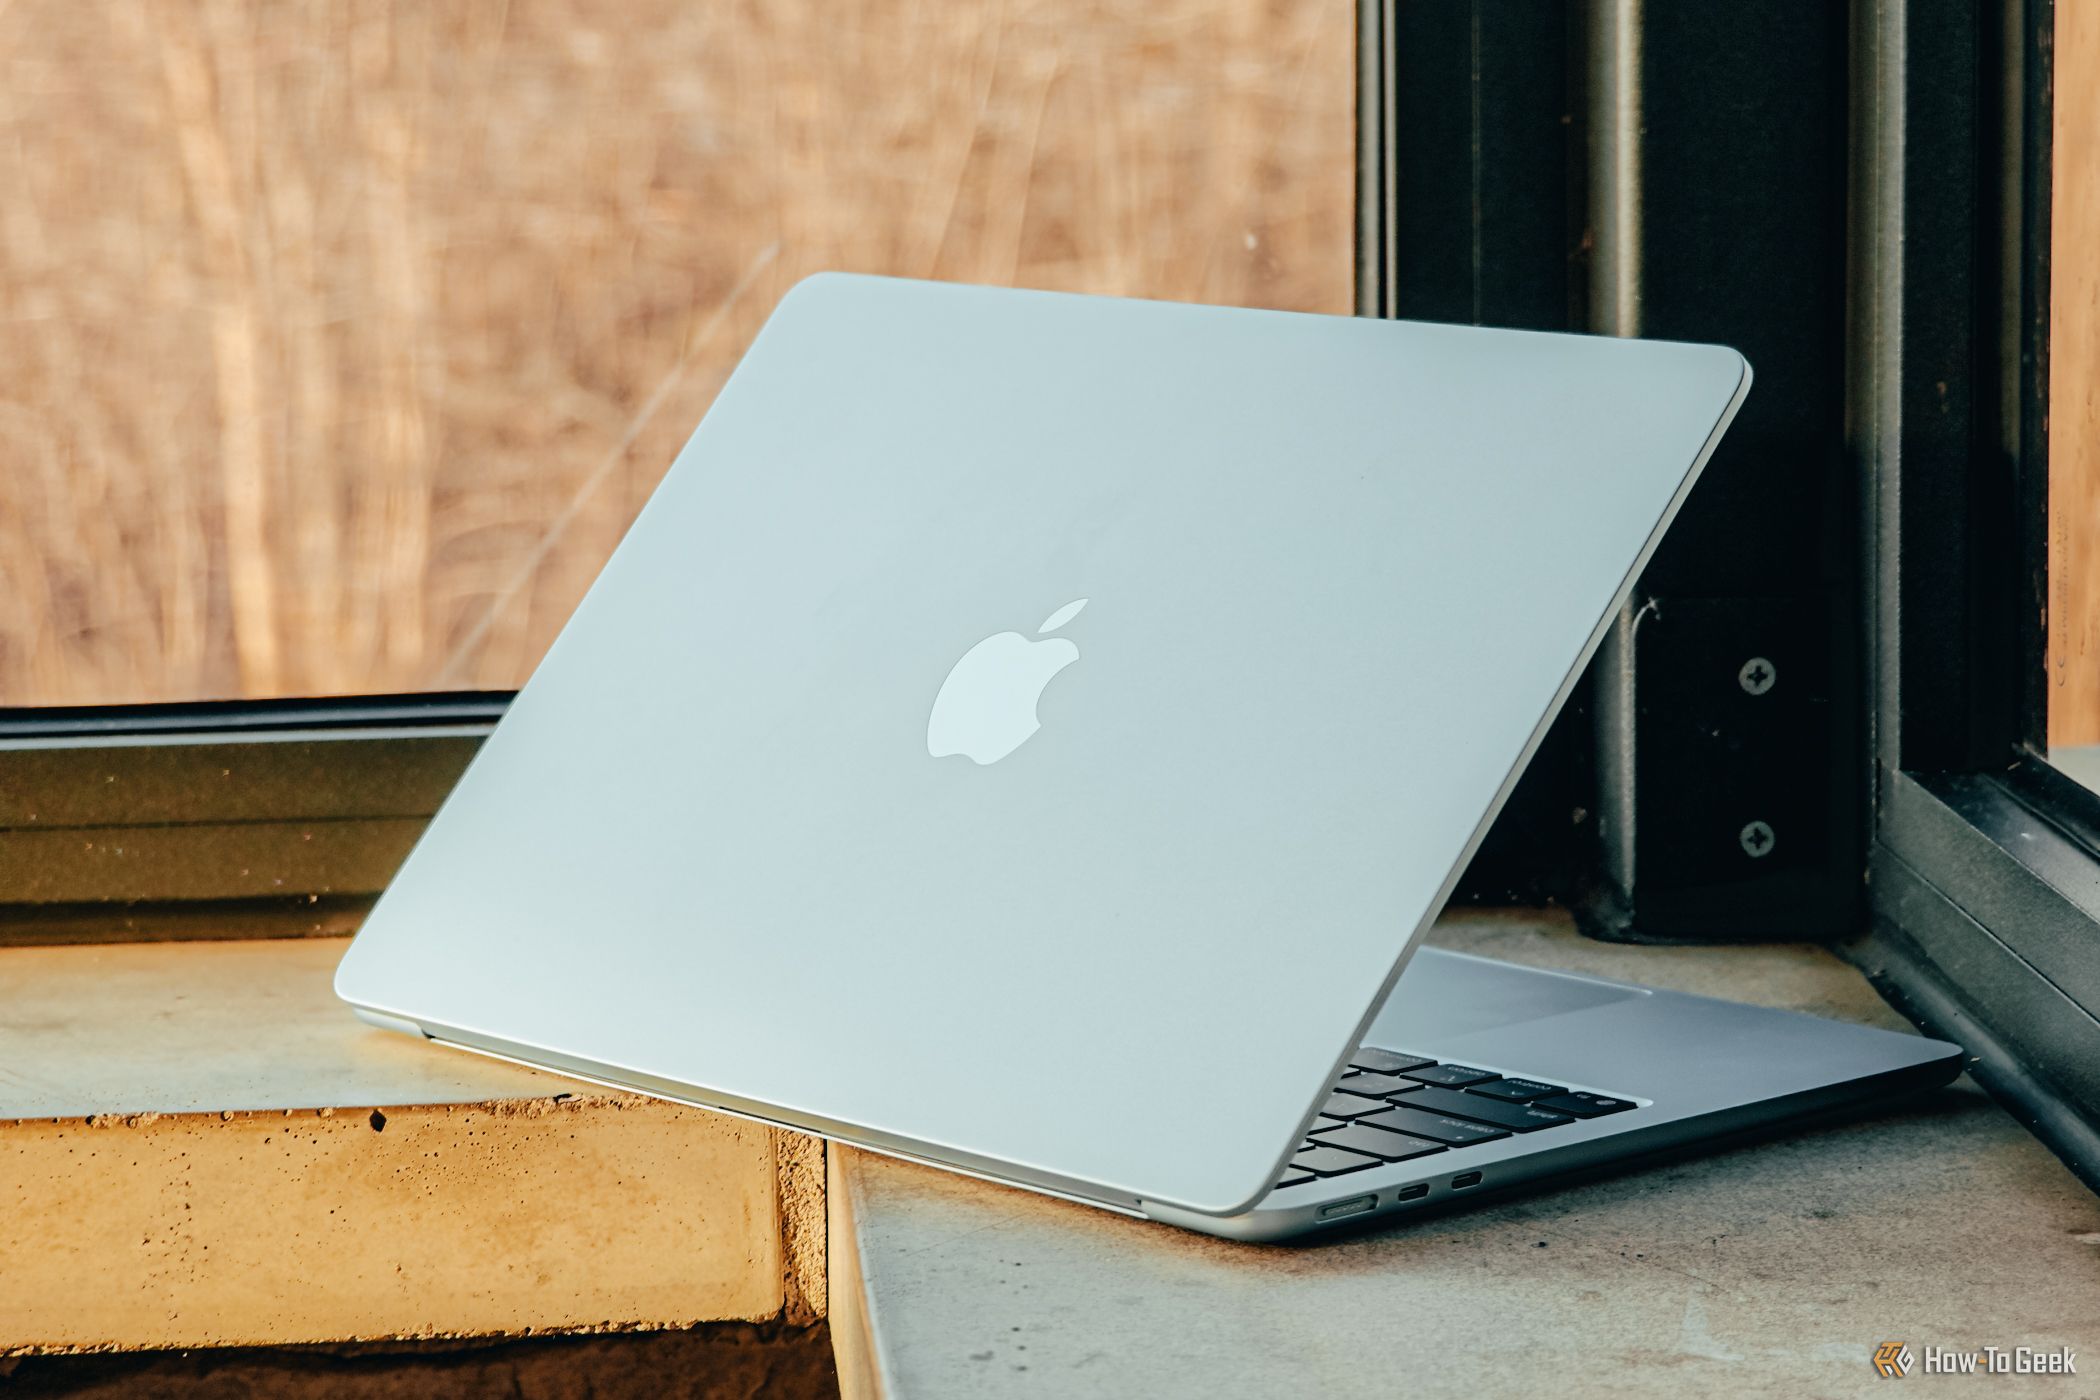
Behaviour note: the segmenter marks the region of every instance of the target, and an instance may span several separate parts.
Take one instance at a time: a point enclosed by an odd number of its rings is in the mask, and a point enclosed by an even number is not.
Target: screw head
[[[1761,656],[1753,656],[1739,668],[1738,679],[1740,686],[1747,693],[1754,696],[1766,694],[1776,682],[1776,667],[1767,659]]]
[[[1739,833],[1739,844],[1746,854],[1755,859],[1762,859],[1770,854],[1776,842],[1776,836],[1770,825],[1761,820],[1753,820],[1742,827]]]

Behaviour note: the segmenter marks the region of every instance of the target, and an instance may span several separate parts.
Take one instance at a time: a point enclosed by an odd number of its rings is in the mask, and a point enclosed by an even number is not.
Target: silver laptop
[[[337,991],[371,1022],[446,1043],[1223,1236],[1266,1239],[1438,1207],[1951,1076],[1961,1052],[1942,1042],[1415,948],[1749,387],[1747,364],[1729,349],[820,275],[786,296],[576,613],[385,894],[339,968]]]

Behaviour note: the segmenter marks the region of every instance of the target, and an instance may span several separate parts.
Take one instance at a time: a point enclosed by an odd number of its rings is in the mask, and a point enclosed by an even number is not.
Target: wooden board
[[[1350,310],[1353,224],[1353,7],[1272,0],[917,4],[917,0],[630,0],[594,6],[487,0],[111,5],[25,0],[0,8],[0,479],[0,704],[37,705],[512,687],[527,675],[779,296],[801,275],[823,268],[1337,312]]]

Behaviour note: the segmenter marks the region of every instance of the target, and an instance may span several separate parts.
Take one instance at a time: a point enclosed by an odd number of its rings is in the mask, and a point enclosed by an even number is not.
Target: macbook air
[[[1175,304],[824,274],[791,290],[352,944],[335,986],[367,1021],[405,1033],[1222,1236],[1266,1240],[1452,1205],[1949,1079],[1961,1052],[1930,1039],[1428,950],[1420,941],[1750,387],[1744,359],[1725,348]]]

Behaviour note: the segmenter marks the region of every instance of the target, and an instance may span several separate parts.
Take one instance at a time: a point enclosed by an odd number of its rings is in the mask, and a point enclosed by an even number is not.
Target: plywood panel
[[[2100,744],[2100,5],[2058,5],[2055,14],[2056,40],[2051,325],[2049,509],[2048,740],[2051,747]]]
[[[1353,8],[1277,0],[1036,0],[928,5],[912,0],[669,0],[82,4],[21,0],[0,12],[0,703],[45,704],[511,686],[526,675],[778,296],[804,272],[831,268],[1340,312],[1351,302]]]

